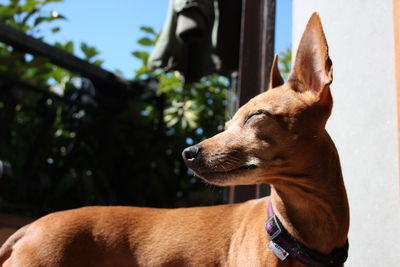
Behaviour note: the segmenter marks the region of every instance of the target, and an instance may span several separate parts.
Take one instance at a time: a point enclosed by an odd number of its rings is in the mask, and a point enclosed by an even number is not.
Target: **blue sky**
[[[132,51],[144,49],[135,42],[144,35],[139,31],[140,26],[150,26],[157,30],[161,30],[164,22],[169,1],[165,0],[118,0],[114,1],[96,0],[64,0],[66,2],[50,4],[48,9],[53,9],[67,17],[66,21],[56,23],[61,26],[61,32],[45,39],[50,43],[54,43],[54,41],[67,41],[72,40],[78,45],[82,41],[96,47],[101,53],[100,58],[105,61],[103,67],[111,71],[120,70],[126,78],[132,78],[135,70],[141,64],[131,54]],[[275,45],[275,50],[278,52],[284,50],[291,45],[291,0],[277,0],[276,36]]]

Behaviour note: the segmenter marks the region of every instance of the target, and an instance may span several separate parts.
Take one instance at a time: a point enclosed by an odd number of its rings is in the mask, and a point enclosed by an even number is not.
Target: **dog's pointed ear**
[[[330,94],[329,87],[332,81],[332,63],[329,57],[328,51],[328,47],[323,29],[321,23],[319,15],[317,13],[313,13],[307,25],[300,42],[297,53],[293,69],[288,80],[290,82],[293,89],[299,92],[309,92],[315,95],[315,101],[324,106],[330,109],[332,105],[332,99]]]
[[[268,87],[268,90],[282,85],[284,84],[284,81],[280,73],[278,66],[278,56],[277,53],[274,57],[270,72]]]

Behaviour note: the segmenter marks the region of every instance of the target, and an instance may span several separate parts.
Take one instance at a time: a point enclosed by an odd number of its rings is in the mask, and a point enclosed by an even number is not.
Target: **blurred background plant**
[[[144,101],[113,94],[114,88],[101,88],[91,81],[50,63],[47,58],[32,55],[0,42],[0,159],[10,162],[13,168],[13,176],[6,181],[0,181],[0,212],[32,216],[39,216],[48,212],[87,205],[128,205],[170,207],[217,204],[222,202],[223,190],[205,184],[189,172],[181,159],[181,151],[187,146],[198,142],[222,130],[227,116],[227,91],[230,84],[226,78],[216,75],[205,77],[198,83],[183,87],[182,77],[175,72],[150,71],[146,65],[150,49],[156,42],[159,35],[152,27],[144,26],[140,28],[143,36],[137,41],[144,49],[131,52],[133,56],[141,61],[141,66],[136,70],[133,80],[137,81],[154,78],[160,81],[156,99]],[[39,39],[62,32],[60,27],[53,26],[54,22],[66,19],[62,14],[47,8],[49,3],[63,0],[10,0],[5,4],[0,4],[0,21]],[[101,54],[95,47],[85,43],[76,44],[71,41],[53,43],[56,47],[73,54],[79,49],[87,61],[98,66],[102,66]],[[287,72],[290,65],[290,49],[284,56],[281,71]]]
[[[99,100],[99,93],[90,81],[80,78],[75,74],[52,64],[44,57],[34,56],[0,43],[0,159],[10,162],[13,167],[14,176],[2,185],[0,197],[0,211],[37,217],[51,211],[89,205],[131,205],[167,207],[214,204],[221,201],[220,190],[211,189],[188,172],[181,159],[180,153],[188,145],[198,142],[220,130],[226,117],[226,100],[227,80],[218,76],[211,76],[190,87],[182,88],[182,80],[177,73],[150,72],[146,66],[148,52],[136,51],[131,54],[142,61],[142,65],[136,72],[135,80],[151,77],[159,79],[158,100],[146,102],[118,97]],[[52,22],[66,18],[55,10],[46,10],[46,5],[51,2],[60,2],[63,0],[11,0],[6,4],[0,4],[0,17],[2,22],[38,38],[62,31],[59,27],[48,27]],[[99,51],[84,42],[79,46],[88,62],[101,66]],[[151,27],[141,27],[144,36],[137,41],[146,49],[154,45],[158,35]],[[75,52],[76,44],[68,41],[53,45],[71,53]],[[43,90],[27,90],[25,83]]]

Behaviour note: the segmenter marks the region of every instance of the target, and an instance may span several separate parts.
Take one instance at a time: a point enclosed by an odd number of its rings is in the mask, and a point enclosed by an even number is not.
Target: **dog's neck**
[[[286,177],[285,182],[271,185],[271,199],[274,210],[284,226],[291,235],[308,247],[323,253],[330,253],[334,248],[343,246],[347,239],[349,223],[349,211],[346,193],[343,182],[339,159],[336,149],[327,133],[316,155],[322,163],[320,165],[311,167],[309,173],[300,175],[295,177]]]

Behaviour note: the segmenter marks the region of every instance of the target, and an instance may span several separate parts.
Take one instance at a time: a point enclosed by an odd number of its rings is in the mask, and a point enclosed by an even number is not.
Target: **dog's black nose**
[[[184,159],[185,160],[189,161],[193,161],[198,155],[200,151],[200,147],[197,145],[192,145],[194,146],[187,147],[187,148],[183,150],[182,155]]]

